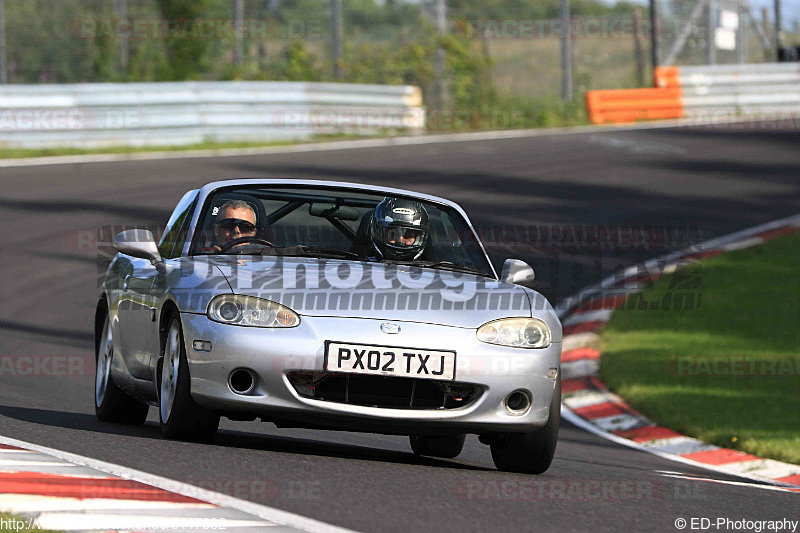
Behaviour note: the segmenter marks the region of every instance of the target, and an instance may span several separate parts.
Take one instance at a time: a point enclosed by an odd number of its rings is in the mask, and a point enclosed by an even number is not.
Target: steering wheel
[[[244,237],[236,238],[220,246],[220,252],[226,252],[236,247],[239,247],[245,244],[253,244],[267,246],[275,248],[276,245],[264,239],[259,238],[250,236],[246,236]]]

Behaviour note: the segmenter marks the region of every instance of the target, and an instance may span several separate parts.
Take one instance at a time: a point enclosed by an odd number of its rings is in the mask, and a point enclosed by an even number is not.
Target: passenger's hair
[[[235,199],[225,202],[219,209],[219,213],[227,209],[246,209],[252,212],[254,220],[257,220],[256,210],[248,203],[242,200]]]

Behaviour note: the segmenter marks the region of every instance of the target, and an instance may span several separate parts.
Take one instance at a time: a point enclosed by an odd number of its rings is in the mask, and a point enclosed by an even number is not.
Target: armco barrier
[[[658,67],[655,73],[656,88],[589,91],[585,94],[589,118],[595,124],[627,122],[642,120],[707,116],[721,112],[728,116],[745,115],[757,113],[800,112],[800,64],[769,63],[764,64],[675,67]]]
[[[421,93],[418,87],[327,83],[283,82],[171,82],[167,83],[110,83],[55,85],[0,85],[0,146],[19,147],[144,145],[181,145],[209,141],[231,141],[303,139],[315,134],[336,133],[375,133],[385,130],[421,131],[425,125]]]
[[[680,67],[677,82],[683,92],[683,102],[688,114],[721,110],[748,113],[753,112],[800,111],[800,63],[699,66]],[[674,87],[674,80],[671,85],[665,87]],[[663,82],[670,83],[669,79]]]

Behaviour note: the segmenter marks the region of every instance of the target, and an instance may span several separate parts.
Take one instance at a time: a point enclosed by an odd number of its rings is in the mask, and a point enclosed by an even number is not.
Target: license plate
[[[327,341],[324,367],[326,371],[389,376],[412,377],[426,379],[451,380],[455,378],[456,353],[452,351],[399,347],[353,344]]]

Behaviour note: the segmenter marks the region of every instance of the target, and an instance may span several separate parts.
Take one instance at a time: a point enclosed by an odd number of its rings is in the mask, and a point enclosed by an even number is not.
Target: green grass
[[[208,141],[186,145],[164,146],[159,145],[137,146],[115,146],[91,148],[59,147],[35,149],[21,148],[0,148],[0,159],[93,154],[120,154],[150,152],[170,152],[192,150],[218,150],[234,148],[268,147],[287,146],[312,142],[325,142],[383,137],[386,135],[364,136],[345,134],[331,134],[329,135],[317,135],[305,140],[283,140],[264,142],[216,142]]]
[[[800,233],[781,237],[760,246],[701,261],[692,275],[678,273],[660,279],[645,294],[647,301],[660,301],[667,292],[693,285],[700,285],[689,290],[702,296],[700,308],[679,310],[617,310],[601,336],[602,347],[601,374],[605,383],[652,420],[687,435],[722,446],[800,465]],[[714,360],[732,356],[743,362],[730,365],[727,359]]]
[[[558,97],[522,97],[510,95],[501,95],[483,109],[464,110],[458,113],[429,111],[426,126],[426,134],[440,134],[500,130],[581,126],[589,124],[582,98],[576,97],[572,102],[562,102]],[[131,154],[149,152],[176,152],[206,150],[218,150],[242,148],[263,148],[348,140],[383,138],[400,135],[408,135],[408,132],[387,130],[371,135],[360,135],[349,133],[337,133],[313,135],[309,139],[262,141],[222,142],[206,141],[194,144],[167,146],[162,145],[89,147],[85,148],[62,146],[43,148],[28,148],[0,147],[0,159],[9,159],[98,154]]]
[[[27,526],[28,519],[16,516],[6,513],[0,512],[0,521],[3,525],[0,529],[0,533],[12,532],[15,533],[30,533],[34,532],[39,533],[55,533],[54,531],[41,529],[29,529],[25,527],[21,529],[16,529],[8,527],[8,520],[11,519],[24,522]]]

